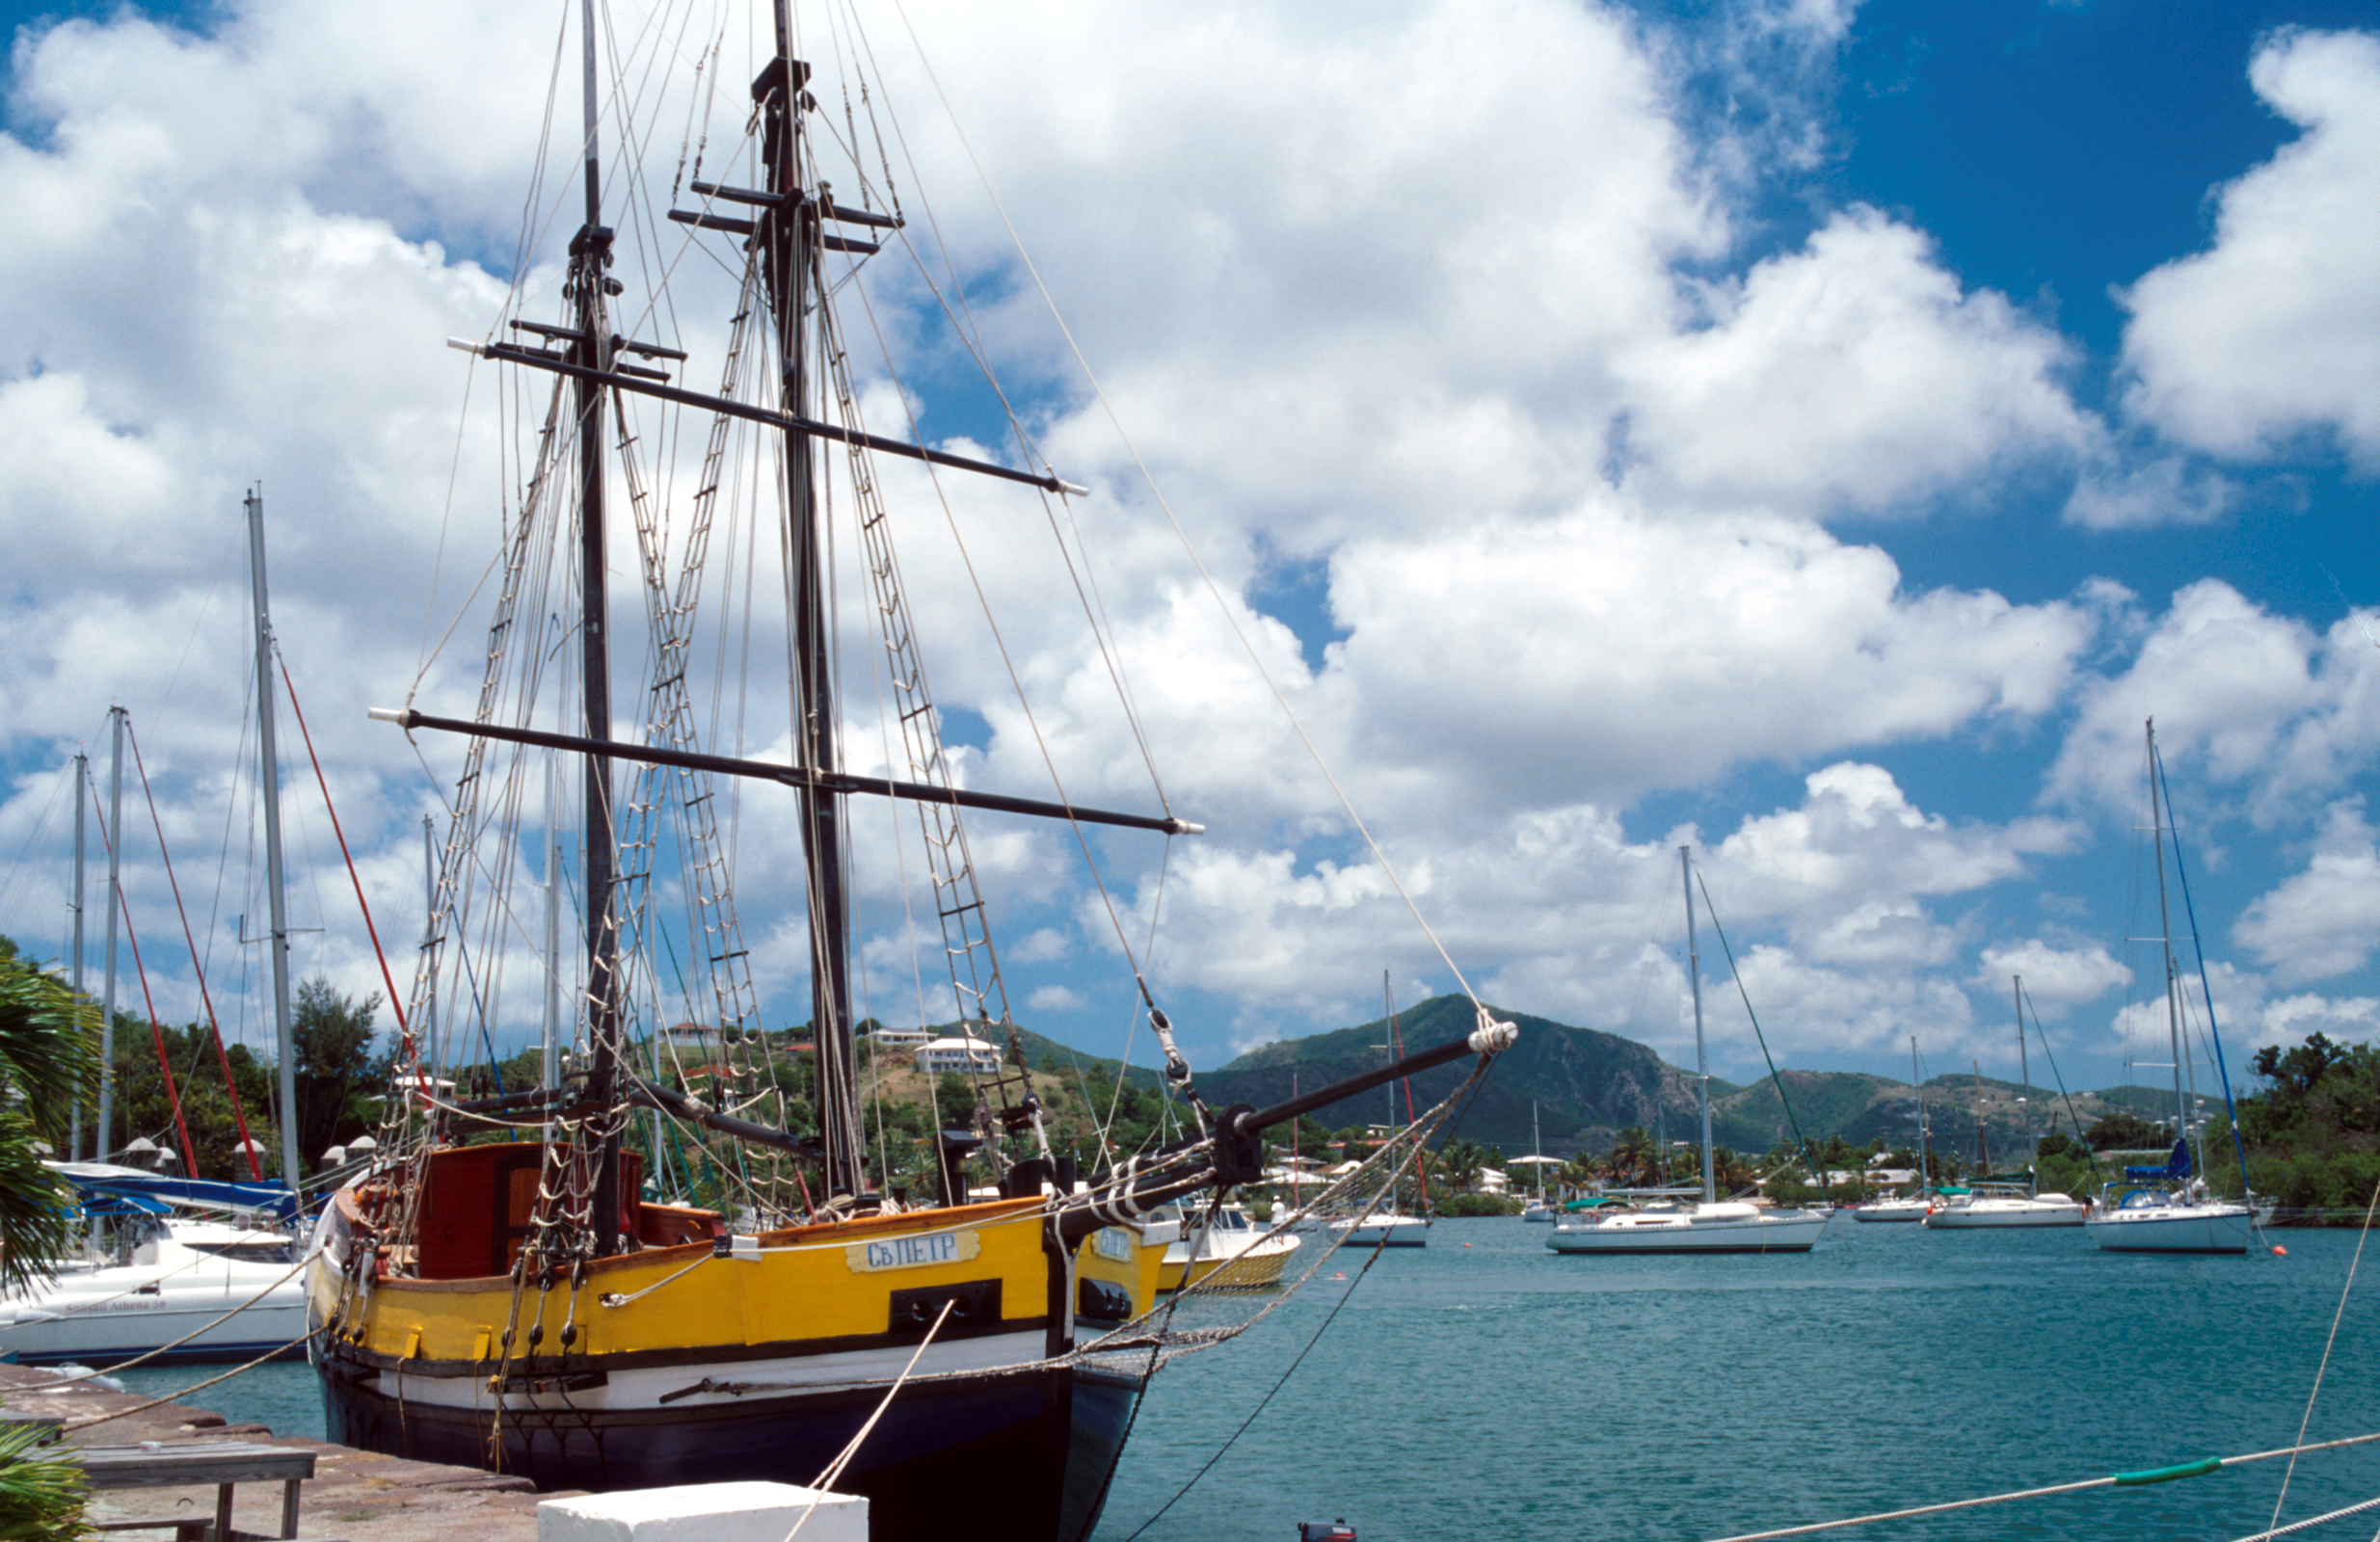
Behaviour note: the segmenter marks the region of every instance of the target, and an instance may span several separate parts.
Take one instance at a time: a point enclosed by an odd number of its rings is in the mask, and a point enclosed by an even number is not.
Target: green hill
[[[1546,1154],[1600,1153],[1625,1126],[1664,1130],[1671,1142],[1697,1138],[1698,1114],[1694,1077],[1632,1039],[1491,1007],[1519,1027],[1519,1042],[1499,1060],[1461,1117],[1456,1132],[1515,1156],[1530,1150],[1533,1104]],[[2170,1107],[2171,1093],[2133,1085],[2073,1095],[2071,1105],[2056,1090],[1961,1073],[1933,1077],[1924,1087],[1933,1144],[1973,1159],[1980,1135],[1997,1160],[2040,1134],[2124,1108],[2153,1115]],[[1261,1107],[1382,1064],[1389,1027],[1385,1020],[1266,1045],[1216,1068],[1198,1068],[1195,1082],[1212,1108],[1243,1102]],[[1881,1138],[1889,1149],[1915,1147],[1917,1100],[1910,1084],[1869,1074],[1789,1069],[1779,1074],[1802,1131],[1814,1144],[1837,1136],[1857,1147]],[[1792,1127],[1776,1086],[1766,1077],[1742,1085],[1712,1078],[1714,1140],[1740,1152],[1762,1153],[1792,1136]],[[1051,1038],[1019,1028],[1030,1063],[1081,1077],[1094,1089],[1111,1087],[1120,1073],[1137,1087],[1156,1088],[1163,1079],[1154,1068],[1083,1053]],[[1468,1035],[1475,1023],[1466,998],[1431,997],[1399,1016],[1398,1028],[1407,1053]],[[1388,1091],[1378,1089],[1319,1108],[1313,1117],[1333,1129],[1379,1124],[1391,1116]],[[1413,1077],[1412,1102],[1417,1113],[1436,1104],[1468,1075],[1468,1059]],[[1155,1045],[1144,1039],[1139,1053],[1155,1058]],[[1394,1120],[1404,1117],[1401,1091]]]
[[[1652,1126],[1663,1112],[1671,1130],[1690,1134],[1695,1102],[1691,1079],[1633,1040],[1492,1008],[1518,1027],[1520,1041],[1501,1057],[1460,1118],[1459,1134],[1515,1155],[1529,1150],[1533,1101],[1548,1154],[1607,1146],[1612,1133],[1627,1124]],[[1291,1097],[1293,1082],[1303,1090],[1383,1064],[1388,1024],[1382,1019],[1360,1026],[1265,1046],[1197,1078],[1209,1100],[1266,1105]],[[1468,999],[1447,996],[1429,998],[1399,1017],[1399,1032],[1407,1054],[1466,1036],[1477,1024]],[[1378,1090],[1319,1109],[1314,1117],[1334,1128],[1379,1123],[1389,1118],[1388,1092]],[[1467,1059],[1413,1078],[1412,1099],[1416,1113],[1433,1106],[1469,1074]],[[1396,1121],[1404,1119],[1401,1093]]]

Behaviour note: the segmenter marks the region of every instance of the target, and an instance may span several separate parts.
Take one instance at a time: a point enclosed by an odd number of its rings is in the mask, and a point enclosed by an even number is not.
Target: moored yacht
[[[2131,1166],[2125,1170],[2125,1183],[2106,1184],[2097,1210],[2084,1223],[2086,1233],[2102,1251],[2243,1254],[2248,1250],[2255,1219],[2248,1206],[2214,1199],[2195,1172],[2188,1137],[2188,1106],[2183,1090],[2182,983],[2174,958],[2165,877],[2165,843],[2170,799],[2165,794],[2152,720],[2147,727],[2147,754],[2155,857],[2166,1014],[2174,1067],[2178,1138],[2167,1162],[2161,1167]],[[2205,1000],[2208,1028],[2220,1067],[2220,1040],[2214,1024],[2211,992]],[[2177,873],[2183,876],[2185,906],[2188,896],[2177,832],[2174,852]],[[2238,1148],[2242,1177],[2246,1170],[2244,1148]],[[2237,1115],[2232,1110],[2233,1134],[2237,1141]]]
[[[2046,1227],[2076,1227],[2084,1224],[2088,1205],[2067,1195],[2055,1192],[2027,1195],[2020,1185],[1976,1183],[1967,1195],[1939,1205],[1924,1217],[1924,1224],[1931,1229],[1981,1229]]]
[[[1566,1254],[1718,1253],[1808,1252],[1824,1231],[1829,1217],[1821,1211],[1773,1210],[1747,1202],[1726,1201],[1609,1214],[1588,1222],[1558,1225],[1546,1243],[1551,1250]]]
[[[295,1197],[281,1187],[168,1179],[92,1162],[58,1165],[83,1195],[85,1210],[112,1231],[104,1257],[62,1264],[54,1280],[31,1292],[0,1298],[0,1354],[26,1364],[112,1363],[149,1355],[160,1363],[249,1360],[275,1353],[301,1356],[308,1332],[298,1253],[289,1233],[269,1229],[254,1218],[258,1212],[294,1214]]]
[[[1679,847],[1681,878],[1686,888],[1689,975],[1696,1029],[1702,1156],[1702,1197],[1698,1204],[1609,1213],[1556,1225],[1546,1243],[1551,1250],[1566,1254],[1730,1253],[1807,1252],[1825,1230],[1830,1212],[1772,1209],[1741,1201],[1721,1202],[1716,1197],[1714,1146],[1695,933],[1692,879],[1688,847]]]
[[[1259,1225],[1239,1205],[1221,1205],[1202,1224],[1195,1216],[1181,1223],[1183,1235],[1167,1246],[1160,1267],[1158,1289],[1168,1291],[1180,1289],[1185,1284],[1207,1283],[1217,1288],[1246,1289],[1277,1286],[1289,1257],[1299,1249],[1299,1237]]]
[[[1854,1221],[1865,1223],[1922,1223],[1935,1205],[1934,1199],[1926,1194],[1871,1201],[1853,1208],[1850,1212]]]
[[[1373,1210],[1361,1216],[1341,1218],[1330,1223],[1332,1232],[1340,1234],[1346,1245],[1357,1247],[1422,1247],[1428,1245],[1429,1217],[1404,1214],[1389,1209]]]

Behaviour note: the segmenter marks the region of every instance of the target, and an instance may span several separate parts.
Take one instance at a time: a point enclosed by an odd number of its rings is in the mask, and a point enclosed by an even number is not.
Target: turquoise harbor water
[[[1346,1251],[1306,1289],[1236,1343],[1176,1363],[1155,1381],[1110,1495],[1098,1542],[1124,1542],[1217,1452],[1344,1298],[1346,1307],[1230,1451],[1141,1536],[1153,1542],[1289,1542],[1297,1520],[1348,1516],[1366,1542],[1484,1542],[1519,1538],[1701,1539],[2291,1445],[2357,1244],[2353,1232],[2276,1232],[2289,1257],[2171,1259],[2099,1254],[2077,1231],[1944,1234],[1839,1218],[1807,1256],[1766,1258],[1557,1258],[1544,1248],[1545,1228],[1505,1218],[1438,1223],[1429,1249],[1385,1252],[1358,1282],[1366,1256]],[[2268,1524],[2286,1465],[2278,1460],[2161,1485],[2048,1499],[1833,1533],[1866,1539],[2220,1539],[2249,1536]],[[2345,1310],[2309,1439],[2380,1431],[2380,1247]],[[320,1409],[305,1367],[255,1371],[188,1400],[288,1432],[320,1433]],[[2303,1457],[2290,1483],[2284,1523],[2380,1496],[2380,1445]],[[2378,1514],[2298,1533],[2314,1539],[2370,1536]],[[168,1369],[139,1379],[160,1393],[189,1384],[194,1373]]]

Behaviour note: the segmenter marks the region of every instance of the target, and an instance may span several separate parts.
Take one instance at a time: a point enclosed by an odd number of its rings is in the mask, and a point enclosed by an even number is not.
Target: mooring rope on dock
[[[328,1323],[267,1352],[254,1360],[201,1382],[165,1396],[137,1403],[131,1407],[71,1422],[66,1427],[69,1430],[77,1431],[174,1402],[268,1363],[303,1344],[329,1328]],[[69,1385],[84,1378],[69,1378]]]
[[[1776,1529],[1731,1535],[1712,1542],[1763,1542],[1886,1522],[1941,1514],[2005,1502],[2121,1486],[2136,1486],[2210,1474],[2223,1468],[2379,1442],[2380,1431],[2233,1456],[2213,1458],[2078,1481]],[[2257,1532],[2258,1537],[2280,1535],[2281,1531]]]

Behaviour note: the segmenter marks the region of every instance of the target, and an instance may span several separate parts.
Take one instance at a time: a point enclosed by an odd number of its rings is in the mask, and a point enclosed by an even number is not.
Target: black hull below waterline
[[[990,1374],[908,1386],[899,1392],[835,1488],[869,1498],[871,1542],[936,1542],[954,1536],[1008,1542],[1082,1542],[1094,1527],[1144,1382],[1140,1376],[1078,1367]],[[463,1409],[405,1399],[353,1381],[326,1363],[321,1370],[329,1440],[411,1460],[500,1471],[528,1477],[542,1490],[607,1491],[741,1480],[813,1484],[884,1400],[883,1387],[686,1406],[621,1410],[569,1407],[557,1398],[507,1405],[502,1416],[501,1462],[491,1457],[492,1408]]]

